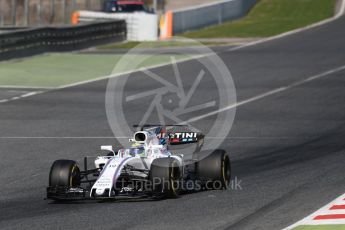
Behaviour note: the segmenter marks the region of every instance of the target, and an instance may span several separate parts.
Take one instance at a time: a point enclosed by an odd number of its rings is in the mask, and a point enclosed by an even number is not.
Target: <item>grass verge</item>
[[[65,53],[52,53],[45,55],[41,55],[24,59],[6,62],[0,62],[0,86],[43,87],[58,87],[83,81],[90,80],[116,73],[112,72],[117,62],[121,59],[123,55],[87,54]],[[169,55],[141,55],[140,60],[144,60],[139,66],[135,67],[129,65],[121,69],[121,72],[128,71],[160,64],[168,63],[171,61]],[[176,57],[176,61],[188,57],[181,55]],[[133,58],[139,58],[133,54]]]
[[[239,20],[227,22],[223,24],[209,27],[200,30],[187,32],[181,35],[182,37],[197,38],[210,38],[241,37],[265,37],[275,35],[311,24],[333,16],[335,8],[336,0],[260,0],[253,8],[245,18]]]

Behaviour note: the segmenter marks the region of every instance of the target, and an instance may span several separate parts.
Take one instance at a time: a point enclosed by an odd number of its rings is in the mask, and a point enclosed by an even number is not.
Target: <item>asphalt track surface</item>
[[[178,199],[157,201],[93,202],[66,204],[57,204],[43,200],[51,162],[58,158],[79,159],[85,155],[95,155],[100,144],[117,143],[110,139],[100,138],[19,138],[27,137],[103,137],[112,135],[105,115],[104,96],[107,80],[100,81],[50,92],[11,102],[0,104],[0,127],[2,137],[17,137],[0,139],[1,160],[0,165],[0,229],[226,229],[280,229],[294,223],[345,192],[345,89],[345,70],[341,70],[237,107],[234,125],[221,147],[230,152],[233,164],[233,177],[241,181],[241,188],[222,191],[210,191],[184,195]],[[284,38],[234,51],[224,51],[218,54],[230,68],[236,85],[238,102],[345,65],[345,17],[335,22]],[[179,64],[179,67],[193,76],[197,60]],[[168,75],[170,66],[154,69],[156,73]],[[138,114],[146,107],[139,104],[131,109],[133,114]],[[207,124],[215,120],[214,115],[201,122]],[[207,85],[203,87],[206,96],[211,86]],[[136,116],[128,115],[129,120]]]

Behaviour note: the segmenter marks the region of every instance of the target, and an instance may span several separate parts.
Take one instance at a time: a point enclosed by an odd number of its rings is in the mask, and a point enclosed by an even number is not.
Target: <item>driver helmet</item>
[[[142,147],[136,147],[134,148],[130,148],[130,155],[134,156],[139,155],[143,155],[145,153],[145,149]]]

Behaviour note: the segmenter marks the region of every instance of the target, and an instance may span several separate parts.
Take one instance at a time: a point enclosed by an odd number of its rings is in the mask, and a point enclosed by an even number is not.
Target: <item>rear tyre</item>
[[[151,181],[154,194],[155,193],[162,193],[169,198],[177,198],[179,193],[179,184],[181,176],[180,166],[178,161],[173,158],[170,157],[166,158],[161,158],[155,159],[152,163],[150,171],[149,180]]]
[[[229,187],[231,176],[231,168],[230,159],[227,153],[223,150],[216,150],[208,156],[196,163],[196,171],[197,177],[202,183],[206,189],[225,189]]]
[[[69,160],[58,160],[53,163],[53,164],[50,171],[49,178],[49,186],[54,187],[58,186],[73,187],[79,187],[80,185],[80,170],[75,161]]]

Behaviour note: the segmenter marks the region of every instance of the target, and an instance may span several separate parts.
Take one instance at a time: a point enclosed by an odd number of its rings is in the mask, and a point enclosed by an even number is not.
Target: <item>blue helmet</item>
[[[145,151],[144,147],[133,147],[129,149],[130,151],[130,155],[134,156],[144,154],[145,152]]]
[[[160,145],[166,145],[166,139],[164,138],[160,138],[159,142],[160,140]]]

